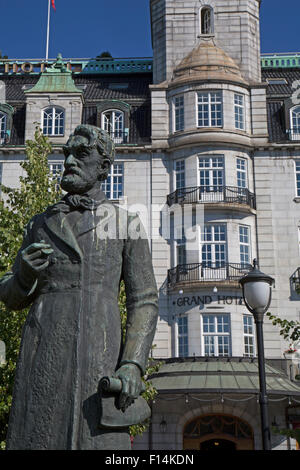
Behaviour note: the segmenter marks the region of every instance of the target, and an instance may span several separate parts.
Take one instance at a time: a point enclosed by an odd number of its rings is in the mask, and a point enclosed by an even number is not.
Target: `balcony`
[[[246,206],[251,209],[255,209],[255,195],[246,188],[241,188],[230,186],[199,186],[197,187],[190,187],[177,189],[177,190],[167,196],[167,203],[170,207],[174,204],[192,204],[196,203],[211,204],[216,204]]]
[[[203,283],[203,288],[206,283],[219,283],[233,285],[238,285],[238,280],[251,270],[251,265],[249,264],[218,262],[214,263],[210,262],[205,262],[201,263],[193,263],[180,265],[168,270],[168,287],[172,288],[180,284]]]
[[[106,131],[110,136],[113,141],[116,145],[125,144],[127,144],[129,139],[128,138],[128,130],[124,131],[117,131],[113,132],[111,131]]]
[[[294,127],[296,128],[287,129],[287,131],[286,131],[288,135],[289,140],[294,141],[299,141],[300,139],[300,127]]]

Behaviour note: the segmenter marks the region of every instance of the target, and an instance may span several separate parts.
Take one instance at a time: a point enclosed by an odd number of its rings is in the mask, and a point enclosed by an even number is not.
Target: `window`
[[[267,78],[267,83],[271,85],[274,85],[287,84],[287,80],[286,79],[274,78]]]
[[[114,142],[114,143],[119,144],[123,143],[127,141],[127,137],[124,132],[124,112],[117,110],[110,110],[102,113],[102,127],[110,136]]]
[[[185,161],[183,160],[178,160],[180,161],[175,161],[175,176],[176,180],[175,181],[176,185],[176,189],[181,189],[185,187]]]
[[[254,348],[254,332],[253,317],[248,315],[243,315],[243,325],[244,347],[244,356],[249,357],[254,357],[255,353]]]
[[[179,317],[177,321],[178,333],[178,356],[181,357],[187,357],[188,355],[188,317],[186,316],[182,316],[184,317]]]
[[[222,127],[222,92],[202,92],[198,94],[198,127]]]
[[[179,97],[175,97],[174,102],[175,122],[175,132],[184,130],[184,96],[177,96]]]
[[[105,194],[108,199],[116,200],[123,196],[123,178],[124,168],[123,163],[114,163],[111,167],[107,179],[101,184],[101,188]]]
[[[64,128],[65,114],[63,108],[53,107],[49,107],[43,111],[43,134],[50,136],[59,136],[64,135]]]
[[[223,156],[213,156],[211,157],[199,157],[199,177],[200,193],[200,197],[203,202],[207,201],[207,202],[219,200],[223,200],[224,178],[224,160]]]
[[[231,355],[231,348],[230,344],[231,340],[230,336],[230,319],[228,314],[222,314],[218,315],[210,314],[204,314],[202,317],[202,355],[207,356],[225,356],[227,357]]]
[[[250,264],[250,236],[249,231],[250,233],[249,227],[243,226],[239,226],[239,234],[240,254],[240,262],[242,266],[244,266],[248,264]]]
[[[291,139],[294,140],[299,140],[300,138],[300,106],[294,107],[296,108],[291,109],[290,124],[291,122]]]
[[[235,128],[240,130],[244,130],[245,128],[245,123],[244,102],[244,95],[234,94],[234,104],[235,124]]]
[[[57,182],[56,189],[59,190],[61,179],[63,173],[64,167],[63,163],[49,163],[50,176],[51,180],[55,180]]]
[[[177,240],[177,265],[185,265],[186,263],[186,243],[184,238]]]
[[[296,182],[296,196],[299,197],[300,197],[300,160],[296,160],[295,163]]]
[[[7,127],[7,115],[4,113],[0,112],[0,144],[4,144],[6,141],[7,133],[6,135]]]
[[[204,7],[201,9],[200,16],[200,34],[213,34],[213,12],[212,8],[208,7]]]
[[[241,158],[237,158],[237,184],[238,188],[247,188],[247,164],[246,160]]]
[[[203,276],[208,279],[212,278],[215,279],[222,278],[222,271],[224,270],[223,276],[227,276],[224,267],[227,259],[227,248],[226,225],[216,224],[205,224],[203,233],[201,233],[201,258],[202,262]],[[222,268],[224,269],[215,269],[217,268]]]

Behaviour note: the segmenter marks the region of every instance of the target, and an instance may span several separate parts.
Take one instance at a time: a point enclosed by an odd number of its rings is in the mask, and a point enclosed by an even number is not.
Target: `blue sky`
[[[55,0],[56,12],[51,11],[51,31],[49,53],[49,57],[55,57],[59,51],[65,57],[93,57],[108,49],[114,57],[141,57],[152,56],[150,28],[149,0]],[[0,0],[1,27],[0,32],[0,50],[11,58],[40,58],[45,57],[47,14],[47,8],[48,0]],[[283,0],[263,0],[261,10],[261,36],[262,52],[293,52],[300,51],[299,32],[300,0],[285,0],[283,9]]]

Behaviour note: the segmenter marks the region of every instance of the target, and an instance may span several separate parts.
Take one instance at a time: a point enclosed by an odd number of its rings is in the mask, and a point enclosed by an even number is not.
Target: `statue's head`
[[[94,187],[107,178],[110,167],[114,160],[115,154],[115,149],[113,141],[105,131],[92,125],[79,125],[71,135],[63,149],[65,157],[65,170],[62,177],[61,186],[63,190],[73,194],[83,194]]]

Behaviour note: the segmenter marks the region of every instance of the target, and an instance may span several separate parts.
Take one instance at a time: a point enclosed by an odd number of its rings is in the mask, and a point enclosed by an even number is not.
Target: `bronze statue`
[[[20,353],[16,373],[7,440],[7,449],[131,449],[128,427],[131,418],[122,420],[131,409],[134,422],[145,417],[142,404],[135,408],[142,386],[141,376],[144,374],[157,323],[157,291],[148,244],[142,225],[136,214],[131,214],[109,202],[100,188],[100,182],[106,179],[115,154],[114,144],[106,132],[91,125],[79,125],[64,146],[65,166],[61,186],[67,193],[60,201],[32,219],[26,228],[23,242],[11,271],[0,280],[0,298],[9,308],[17,310],[32,305],[23,330]],[[123,346],[118,300],[119,284],[124,279],[127,298],[127,325],[126,338]],[[119,395],[98,389],[102,377],[121,379],[121,390]],[[102,419],[104,414],[110,418],[111,428]]]

